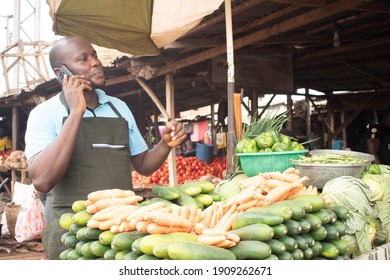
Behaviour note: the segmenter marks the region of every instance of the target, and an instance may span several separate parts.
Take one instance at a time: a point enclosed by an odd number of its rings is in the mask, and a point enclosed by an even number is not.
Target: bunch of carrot
[[[224,248],[229,248],[235,246],[240,239],[238,235],[229,232],[235,219],[243,211],[237,209],[237,205],[235,204],[225,207],[222,202],[215,202],[209,207],[203,211],[204,219],[194,227],[194,232],[199,235],[197,242],[211,246],[214,246]]]
[[[138,216],[134,215],[134,218],[138,220],[136,227],[137,231],[146,232],[150,234],[157,234],[176,232],[191,232],[195,224],[201,220],[201,216],[202,210],[195,207],[179,206],[174,204],[170,207],[166,207],[159,210],[161,211],[150,211]]]
[[[98,228],[102,230],[106,230],[110,229],[115,225],[117,225],[119,218],[126,217],[137,211],[140,207],[133,205],[113,205],[99,211],[93,214],[92,218],[88,221],[87,226],[91,228]],[[117,232],[121,231],[118,228]]]
[[[86,209],[89,213],[94,214],[101,210],[111,206],[122,205],[136,205],[138,202],[143,200],[143,197],[135,195],[133,191],[129,190],[115,189],[107,189],[103,190],[92,192],[87,196],[86,205]]]
[[[317,194],[317,188],[312,186],[306,187],[305,185],[309,180],[309,178],[305,176],[301,177],[298,170],[292,167],[287,169],[283,172],[276,171],[263,173],[240,181],[239,184],[243,189],[240,202],[248,203],[248,208],[256,206],[266,206],[272,203],[283,200],[298,194]],[[249,199],[251,193],[256,193],[258,201],[257,202]]]

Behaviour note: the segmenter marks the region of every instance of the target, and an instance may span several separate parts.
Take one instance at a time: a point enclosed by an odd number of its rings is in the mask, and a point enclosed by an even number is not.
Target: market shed
[[[324,112],[315,102],[322,100],[328,100],[325,116],[326,131],[330,136],[328,146],[362,110],[382,110],[390,107],[390,36],[390,4],[385,0],[321,0],[307,1],[275,0],[271,1],[257,0],[235,0],[232,4],[232,29],[234,52],[235,76],[235,92],[240,92],[250,100],[244,105],[251,115],[258,109],[257,99],[265,94],[286,95],[288,104],[292,109],[291,96],[297,94],[297,88],[313,89],[325,95],[313,95],[307,90],[306,95],[306,105],[310,104],[319,112]],[[161,113],[153,99],[145,93],[151,91],[163,107],[170,103],[169,98],[173,98],[175,115],[183,111],[213,104],[225,104],[228,99],[227,88],[227,77],[225,8],[223,4],[215,11],[206,17],[195,27],[173,42],[159,49],[159,54],[154,56],[126,56],[116,57],[111,66],[106,67],[107,81],[106,92],[124,100],[135,114],[141,126],[149,116]],[[21,107],[27,113],[36,103],[60,90],[59,86],[54,79],[36,86],[33,90],[22,89],[18,95],[6,96],[0,99],[0,108]],[[166,96],[167,84],[175,91],[173,97]]]

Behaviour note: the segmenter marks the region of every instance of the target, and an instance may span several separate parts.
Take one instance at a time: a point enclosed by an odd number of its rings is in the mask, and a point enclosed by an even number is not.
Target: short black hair
[[[51,66],[53,70],[56,68],[60,68],[64,62],[63,59],[63,55],[62,55],[66,41],[75,36],[67,36],[56,42],[56,43],[51,49],[49,53],[49,61]]]

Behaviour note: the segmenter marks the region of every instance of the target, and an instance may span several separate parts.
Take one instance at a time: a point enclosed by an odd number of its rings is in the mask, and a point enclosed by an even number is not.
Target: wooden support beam
[[[169,118],[173,119],[175,118],[175,114],[174,107],[175,109],[174,98],[174,88],[173,75],[174,74],[170,73],[165,75],[166,85],[166,105],[167,111]],[[176,152],[175,148],[172,148],[171,152],[169,154],[167,161],[168,161],[169,181],[170,185],[172,186],[176,186],[177,184],[176,160]]]
[[[365,0],[340,0],[310,11],[306,12],[294,17],[260,30],[253,33],[234,40],[234,49],[236,50],[241,48],[284,33],[314,22],[327,18],[344,11],[353,9],[365,3]],[[159,69],[155,76],[160,76],[172,72],[223,54],[226,53],[226,45],[223,45],[216,47],[172,63]]]

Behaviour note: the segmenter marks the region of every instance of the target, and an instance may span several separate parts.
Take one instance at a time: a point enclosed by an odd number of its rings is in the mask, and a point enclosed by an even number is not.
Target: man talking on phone
[[[126,104],[117,98],[108,95],[101,89],[105,84],[106,80],[102,65],[94,48],[86,38],[75,36],[64,38],[52,47],[49,56],[51,66],[57,77],[60,75],[61,67],[65,64],[70,72],[63,74],[62,92],[35,107],[29,115],[25,139],[26,143],[25,151],[28,162],[28,171],[34,187],[40,192],[52,194],[52,209],[50,218],[42,238],[43,243],[49,259],[59,259],[59,255],[65,248],[60,239],[65,230],[59,227],[59,219],[63,213],[71,212],[72,203],[77,200],[85,200],[88,194],[93,191],[111,188],[132,189],[131,167],[138,172],[146,176],[157,170],[165,161],[172,148],[180,144],[187,137],[182,125],[174,120],[168,123],[164,129],[162,139],[153,149],[149,150],[138,129],[134,117]]]

